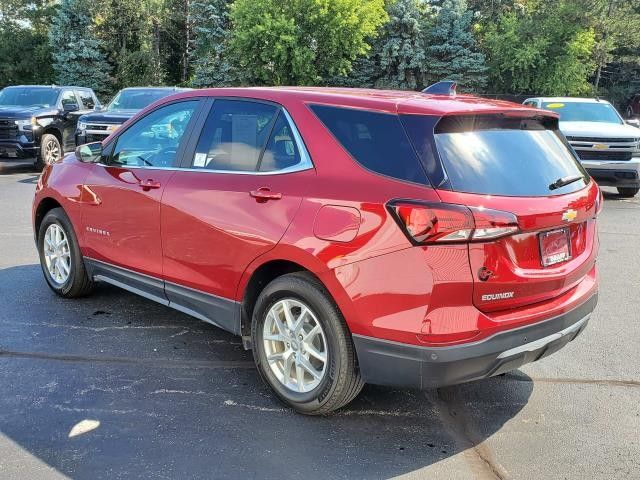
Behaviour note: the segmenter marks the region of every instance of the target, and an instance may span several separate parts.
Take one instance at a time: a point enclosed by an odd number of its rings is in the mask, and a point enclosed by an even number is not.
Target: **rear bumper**
[[[550,319],[522,327],[501,332],[481,341],[459,345],[443,347],[422,347],[353,334],[353,338],[363,379],[366,383],[424,389],[461,383],[493,376],[513,370],[527,363],[536,361],[557,351],[578,336],[584,329],[597,303],[597,294],[594,294],[584,303],[568,312]]]
[[[635,157],[630,160],[622,162],[606,161],[582,161],[583,166],[599,185],[603,186],[626,187],[636,187],[640,186],[640,157]]]

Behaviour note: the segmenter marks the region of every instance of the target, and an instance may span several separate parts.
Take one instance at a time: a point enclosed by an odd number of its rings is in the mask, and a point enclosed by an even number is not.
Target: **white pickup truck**
[[[559,127],[579,157],[582,164],[599,185],[616,187],[622,197],[634,197],[640,190],[640,130],[638,120],[630,120],[626,122],[609,102],[598,99],[565,97],[538,97],[525,100],[524,105],[555,111],[560,115]]]

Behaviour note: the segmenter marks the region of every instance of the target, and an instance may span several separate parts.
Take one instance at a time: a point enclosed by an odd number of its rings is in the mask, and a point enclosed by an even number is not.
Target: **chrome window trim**
[[[101,162],[96,164],[105,167],[111,167],[133,169],[162,170],[199,172],[203,173],[224,174],[247,175],[263,176],[287,174],[314,169],[314,165],[308,152],[301,135],[295,123],[290,115],[284,107],[279,106],[291,128],[293,136],[299,151],[301,159],[299,163],[283,169],[262,172],[258,171],[219,170],[201,168],[177,167],[130,166],[126,165],[107,165]],[[249,102],[253,99],[245,99]]]

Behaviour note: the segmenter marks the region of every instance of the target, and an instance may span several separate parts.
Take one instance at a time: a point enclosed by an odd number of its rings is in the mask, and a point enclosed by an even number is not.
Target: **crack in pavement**
[[[0,358],[17,358],[71,362],[105,363],[142,365],[146,367],[173,368],[184,368],[188,369],[193,368],[218,369],[254,369],[255,365],[253,361],[248,361],[238,360],[234,361],[206,360],[182,360],[176,361],[169,359],[148,359],[128,357],[116,357],[94,356],[63,354],[51,354],[43,352],[28,352],[12,351],[0,349]]]
[[[499,463],[490,447],[478,434],[474,432],[470,420],[464,415],[465,409],[452,389],[438,389],[424,392],[425,398],[435,406],[444,428],[458,446],[469,463],[476,478],[496,480],[508,480],[510,476],[504,467]]]
[[[530,382],[530,381],[544,383],[573,384],[598,385],[603,386],[626,387],[640,387],[640,381],[636,380],[597,379],[579,378],[564,378],[542,377],[534,377],[524,378],[517,375],[511,375],[507,374],[507,378],[515,381]]]

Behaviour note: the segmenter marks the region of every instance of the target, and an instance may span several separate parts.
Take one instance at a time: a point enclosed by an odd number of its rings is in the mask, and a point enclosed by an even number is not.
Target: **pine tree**
[[[428,5],[418,0],[398,0],[388,6],[389,21],[384,27],[382,35],[374,46],[379,72],[374,85],[378,88],[406,89],[415,90],[423,87],[422,72],[427,56],[425,36],[428,31]]]
[[[110,74],[111,68],[102,49],[102,43],[95,35],[95,25],[91,14],[94,4],[89,0],[62,0],[56,14],[53,19],[53,24],[49,34],[49,41],[53,54],[53,66],[56,76],[57,82],[64,85],[75,85],[93,88],[98,94],[106,94],[110,93],[112,81]]]
[[[485,56],[477,50],[476,42],[472,31],[473,13],[467,7],[466,0],[445,0],[438,12],[434,26],[428,36],[427,58],[423,72],[428,83],[432,83],[442,80],[453,80],[458,82],[468,90],[479,90],[486,85],[486,71]]]
[[[223,86],[234,85],[237,81],[235,72],[226,55],[227,47],[227,40],[230,36],[229,0],[206,0],[204,1],[194,1],[192,5],[194,30],[195,30],[195,46],[193,54],[193,62],[195,69],[194,76],[191,82],[193,87]]]

